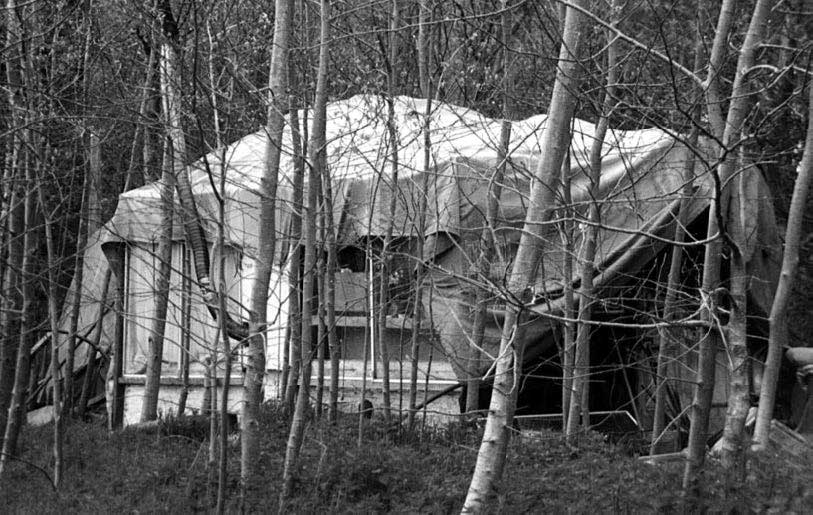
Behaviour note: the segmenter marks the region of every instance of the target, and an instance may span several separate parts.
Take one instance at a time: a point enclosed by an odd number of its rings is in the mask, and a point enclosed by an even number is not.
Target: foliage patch
[[[217,472],[208,468],[208,441],[201,439],[201,420],[165,421],[163,429],[152,434],[131,430],[110,434],[101,423],[72,422],[66,433],[64,484],[59,493],[53,491],[45,474],[51,468],[50,427],[29,429],[24,436],[21,460],[13,462],[0,493],[0,512],[191,512],[212,509],[216,490]],[[475,462],[481,432],[474,426],[453,425],[442,428],[421,428],[412,432],[387,426],[375,419],[365,427],[362,445],[358,447],[357,418],[346,414],[335,427],[311,421],[307,431],[295,494],[285,509],[290,512],[371,513],[391,512],[454,513],[461,508]],[[623,449],[606,443],[600,434],[586,434],[570,448],[556,432],[526,432],[513,437],[503,481],[492,500],[494,512],[681,512],[683,505],[679,490],[682,468],[679,464],[646,465]],[[790,466],[778,456],[764,455],[750,459],[748,485],[735,491],[729,488],[717,463],[709,464],[697,504],[701,509],[713,511],[809,511],[813,503],[813,471]],[[250,512],[276,511],[289,421],[274,405],[264,407],[258,477],[249,485],[245,509]],[[239,447],[232,438],[229,445],[228,486],[229,510],[238,510]]]

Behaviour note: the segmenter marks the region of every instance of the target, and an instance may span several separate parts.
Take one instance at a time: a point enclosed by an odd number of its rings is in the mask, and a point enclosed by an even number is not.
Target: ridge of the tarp
[[[251,233],[258,222],[255,212],[259,204],[267,138],[263,129],[246,136],[219,151],[212,152],[190,165],[190,178],[205,225],[213,231],[216,221],[216,188],[221,170],[226,169],[226,192],[228,216],[226,237],[237,245],[250,247],[257,235]],[[389,160],[386,99],[378,95],[358,95],[345,100],[331,103],[328,107],[328,163],[336,185],[334,191],[348,191],[342,184],[351,183],[357,188],[382,180],[380,172],[387,174]],[[432,172],[441,173],[444,167],[458,158],[480,154],[496,156],[501,120],[487,118],[473,110],[435,101],[431,111],[432,151]],[[152,183],[122,194],[115,214],[106,227],[103,243],[152,242],[158,231],[160,207],[159,183]],[[395,99],[395,116],[399,139],[399,167],[400,183],[423,173],[423,129],[426,100],[401,96]],[[610,131],[604,151],[606,162],[629,158],[637,153],[646,154],[656,147],[673,144],[674,140],[660,129],[646,129],[638,131]],[[535,156],[541,153],[539,140],[547,115],[538,115],[513,123],[511,156]],[[286,130],[283,138],[278,209],[290,212],[290,192],[293,169],[291,152],[290,131]],[[593,124],[575,119],[573,126],[572,158],[575,164],[585,166],[594,131]],[[379,225],[366,227],[360,215],[356,226],[369,233],[382,232]],[[361,208],[381,211],[382,199],[375,199]],[[174,238],[182,239],[181,227],[176,227]],[[302,111],[299,118],[312,119],[312,114]]]

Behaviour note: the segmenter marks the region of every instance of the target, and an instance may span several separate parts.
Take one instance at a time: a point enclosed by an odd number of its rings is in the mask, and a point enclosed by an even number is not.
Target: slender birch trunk
[[[124,387],[119,383],[122,376],[124,359],[124,286],[125,264],[123,249],[118,249],[108,254],[108,261],[110,269],[115,278],[113,296],[113,311],[115,315],[113,331],[113,338],[111,344],[111,358],[106,380],[106,391],[108,414],[107,422],[109,431],[113,431],[122,427],[124,418]]]
[[[92,143],[89,142],[81,205],[74,270],[74,281],[75,286],[69,321],[69,331],[66,354],[66,368],[64,393],[66,397],[65,412],[71,417],[73,416],[75,395],[74,378],[76,342],[78,329],[78,323],[82,299],[82,292],[84,280],[84,256],[90,231],[89,220],[89,207],[91,192],[94,187],[92,175]],[[84,104],[88,104],[88,87],[92,24],[85,18],[86,32],[84,42],[82,66],[82,92]],[[87,112],[81,122],[81,138],[84,139],[85,133],[89,131],[87,120]],[[90,9],[90,2],[85,6]],[[84,17],[89,17],[87,11]]]
[[[143,134],[142,159],[143,181],[155,181],[160,179],[163,153],[161,147],[164,140],[165,128],[161,119],[160,71],[159,66],[160,55],[159,45],[156,40],[154,27],[150,26],[150,35],[143,40],[145,52],[149,53],[143,91],[142,102],[140,106],[140,119],[143,120]]]
[[[746,322],[748,278],[746,267],[746,235],[747,217],[756,215],[746,212],[746,183],[754,170],[748,169],[740,171],[735,181],[738,212],[732,214],[729,224],[731,237],[730,294],[731,304],[727,335],[727,344],[729,364],[729,376],[727,406],[724,430],[721,442],[721,461],[726,471],[728,487],[740,487],[745,478],[745,453],[746,443],[745,424],[749,408],[750,364],[747,343],[747,326]],[[740,148],[738,164],[742,163],[742,146]]]
[[[367,400],[368,374],[368,361],[370,357],[370,349],[373,338],[373,324],[368,320],[365,325],[362,370],[362,379],[361,394],[358,409],[357,442],[357,447],[360,449],[363,443],[365,420],[371,418],[373,414],[373,407],[371,402]],[[365,290],[364,313],[372,313],[372,308],[371,297],[370,293],[372,286],[372,252],[370,239],[368,238],[365,245],[365,271],[365,282],[366,286]]]
[[[385,340],[389,302],[388,293],[389,277],[391,260],[390,247],[392,243],[398,196],[396,193],[398,189],[399,147],[398,134],[395,119],[394,100],[398,68],[396,64],[398,56],[397,51],[396,38],[399,22],[399,10],[397,0],[392,0],[389,36],[389,52],[387,74],[387,128],[389,140],[389,151],[391,171],[389,214],[381,251],[380,284],[379,282],[378,328],[380,355],[382,370],[383,411],[386,425],[390,425],[391,419],[390,358],[388,346]]]
[[[62,482],[63,470],[63,456],[62,405],[61,384],[58,347],[55,343],[54,335],[58,335],[59,327],[58,321],[60,314],[57,302],[58,294],[58,285],[56,276],[57,264],[57,259],[54,242],[53,226],[53,220],[44,201],[42,188],[38,188],[39,202],[41,212],[44,220],[48,269],[48,305],[49,325],[52,336],[50,373],[53,387],[53,449],[52,453],[54,461],[53,467],[53,483],[55,488],[59,489]]]
[[[21,322],[18,336],[19,340],[11,400],[9,405],[1,456],[0,457],[0,476],[1,478],[10,458],[16,457],[18,437],[26,416],[26,406],[30,369],[30,350],[35,335],[34,331],[36,322],[33,310],[34,298],[34,270],[36,237],[35,230],[36,218],[35,183],[32,163],[27,158],[24,162],[25,174],[24,213],[23,224],[23,251],[20,284],[21,288],[22,312]]]
[[[326,260],[324,247],[325,235],[324,227],[325,223],[324,203],[320,183],[317,205],[317,221],[315,231],[319,240],[316,270],[316,287],[317,291],[316,304],[317,329],[316,348],[316,358],[317,362],[316,379],[315,417],[319,421],[322,416],[324,396],[325,378],[325,347],[327,336],[325,305]],[[318,182],[322,182],[320,177]]]
[[[691,422],[688,446],[688,453],[683,482],[684,491],[688,492],[689,486],[693,486],[697,473],[703,464],[705,457],[708,423],[713,393],[713,386],[715,370],[715,354],[721,340],[713,321],[717,315],[713,303],[715,297],[708,293],[716,288],[720,280],[720,261],[719,256],[723,249],[720,237],[705,245],[704,253],[703,276],[701,283],[701,295],[704,296],[702,318],[708,323],[707,332],[698,344],[698,359],[697,384],[690,413]],[[724,152],[725,123],[722,107],[723,99],[721,90],[722,78],[722,70],[728,45],[727,39],[730,29],[735,7],[733,0],[723,0],[719,15],[709,61],[709,74],[705,84],[706,90],[706,103],[711,131],[715,139],[721,146],[717,149],[720,153]],[[707,231],[707,236],[718,234],[720,225],[717,214],[727,210],[727,198],[717,186],[709,209]],[[723,183],[722,174],[717,170],[719,184]]]
[[[497,218],[502,187],[510,153],[511,125],[510,117],[511,113],[512,72],[511,57],[509,52],[510,36],[510,14],[508,10],[508,0],[503,0],[501,4],[500,37],[503,49],[502,62],[503,70],[502,99],[503,120],[501,124],[500,143],[497,151],[498,163],[488,187],[485,223],[480,236],[480,246],[476,265],[478,280],[485,284],[477,287],[475,302],[476,309],[473,324],[473,330],[470,357],[471,362],[466,385],[466,412],[475,418],[478,416],[479,404],[481,350],[483,346],[487,314],[488,301],[492,294],[489,287],[491,262],[496,254],[496,242],[494,237],[497,226]]]
[[[191,324],[190,301],[190,295],[185,289],[182,294],[182,320],[180,349],[181,353],[180,359],[181,379],[181,389],[179,396],[177,412],[177,416],[184,416],[187,407],[190,384],[190,333],[189,329]]]
[[[219,453],[218,482],[216,512],[221,515],[225,512],[226,492],[228,477],[227,473],[228,455],[228,429],[227,425],[233,354],[225,317],[221,316],[218,320],[219,324],[219,331],[224,359],[224,375],[219,414],[220,429],[219,436]],[[226,148],[222,143],[219,118],[217,111],[216,96],[213,92],[214,122],[218,150],[222,151],[221,160],[221,171],[219,179],[219,190],[217,242],[219,261],[218,265],[219,271],[218,300],[220,313],[226,313],[228,309],[226,296],[227,286],[225,276],[226,255],[225,250],[225,225],[226,165],[227,161]],[[215,391],[217,384],[215,373]]]
[[[663,309],[663,321],[668,322],[673,320],[677,314],[678,296],[680,285],[680,274],[683,261],[683,250],[682,245],[686,237],[685,228],[687,221],[687,215],[692,192],[692,178],[694,171],[695,159],[692,153],[687,158],[683,176],[684,185],[680,205],[673,235],[674,244],[671,250],[670,263]],[[669,386],[668,377],[671,361],[678,359],[677,337],[668,326],[659,330],[659,348],[657,360],[655,402],[651,439],[650,454],[656,454],[657,444],[666,426],[666,396]],[[693,130],[689,138],[689,146],[696,145],[698,137],[698,130]]]
[[[571,401],[573,393],[573,382],[575,358],[575,336],[576,330],[575,323],[576,315],[573,280],[574,276],[574,224],[572,220],[571,174],[570,157],[569,153],[565,157],[561,171],[561,177],[566,216],[561,225],[561,237],[565,253],[563,269],[564,286],[563,291],[564,306],[563,313],[566,320],[562,325],[562,356],[563,370],[562,393],[562,431],[564,435],[567,431]],[[561,16],[563,24],[564,12]]]
[[[678,291],[680,286],[680,276],[683,260],[683,244],[686,238],[685,226],[688,222],[687,218],[690,200],[692,195],[694,171],[696,163],[695,155],[691,152],[687,152],[688,156],[683,171],[683,184],[682,195],[673,235],[674,244],[671,249],[670,266],[667,281],[662,318],[666,322],[672,321],[677,314]],[[666,395],[669,387],[668,378],[670,363],[677,358],[677,338],[669,327],[659,329],[659,341],[655,383],[655,403],[651,436],[650,454],[655,455],[657,446],[666,426]],[[695,42],[693,70],[697,71],[702,65],[705,56],[703,30],[705,18],[702,14],[702,7],[698,7],[697,33]],[[699,103],[693,110],[693,125],[687,144],[689,148],[696,146],[698,140],[701,111],[701,106]],[[712,80],[716,80],[716,76],[711,73]]]
[[[704,271],[701,290],[704,300],[703,316],[709,323],[708,334],[699,344],[697,384],[692,406],[692,419],[689,436],[688,453],[683,480],[684,492],[689,493],[696,485],[698,474],[705,461],[707,433],[714,385],[714,361],[719,338],[716,327],[712,326],[717,318],[714,306],[716,302],[714,293],[720,281],[720,258],[723,245],[723,237],[717,237],[705,246]],[[756,51],[761,42],[771,5],[770,0],[757,0],[745,39],[739,54],[734,80],[730,96],[731,100],[725,122],[720,153],[720,162],[717,172],[720,186],[727,184],[735,171],[735,160],[730,155],[735,145],[741,144],[740,137],[749,102],[746,73],[754,64]],[[718,185],[709,209],[708,237],[725,230],[725,214],[727,210],[727,203]],[[718,49],[715,37],[715,46],[712,50],[712,57]],[[710,116],[711,123],[718,123]]]
[[[280,495],[280,510],[283,510],[292,492],[298,464],[309,406],[311,366],[313,346],[311,326],[311,314],[313,310],[313,294],[316,272],[316,213],[319,184],[326,164],[326,118],[329,47],[329,38],[330,8],[328,0],[322,0],[320,11],[321,27],[319,61],[314,106],[313,127],[309,147],[311,164],[309,168],[306,219],[304,235],[305,242],[302,314],[302,342],[301,346],[302,374],[285,455],[282,489]]]
[[[255,474],[259,439],[259,408],[262,401],[262,388],[265,372],[264,332],[267,319],[268,292],[276,248],[276,196],[284,126],[284,112],[288,106],[288,70],[289,40],[291,32],[293,4],[292,0],[277,0],[275,6],[275,27],[269,76],[269,93],[266,131],[268,140],[265,158],[265,168],[261,186],[262,193],[259,224],[258,253],[256,260],[256,276],[251,292],[250,332],[251,336],[244,380],[244,399],[242,411],[241,466],[241,498],[245,498],[247,484]]]
[[[788,216],[782,267],[769,318],[769,332],[768,351],[761,386],[758,411],[753,440],[753,449],[762,452],[768,448],[770,425],[773,413],[783,346],[787,343],[787,310],[791,289],[798,270],[800,247],[806,203],[813,174],[813,115],[809,114],[805,144],[802,158],[797,168],[797,174]],[[809,106],[808,113],[813,113],[813,87],[809,86]]]
[[[545,230],[543,224],[551,218],[560,170],[569,139],[569,128],[575,107],[574,93],[577,89],[577,59],[581,33],[581,15],[573,8],[568,6],[556,78],[550,104],[550,110],[540,146],[548,150],[543,154],[533,177],[526,221],[509,278],[508,289],[521,302],[530,301],[530,287],[533,283],[539,262],[540,242]],[[499,353],[497,359],[489,413],[473,476],[463,508],[463,513],[481,513],[486,510],[488,498],[500,479],[504,464],[521,368],[524,345],[521,322],[526,314],[523,304],[515,305],[509,302],[504,322]],[[574,6],[582,7],[583,2],[575,1]]]
[[[425,225],[430,168],[431,164],[431,132],[430,119],[432,106],[431,91],[431,81],[428,70],[430,55],[429,34],[431,15],[429,0],[421,0],[419,10],[419,20],[417,49],[418,57],[419,79],[422,96],[426,99],[426,104],[423,123],[423,173],[422,188],[419,192],[418,221],[416,229],[417,234],[415,254],[417,258],[415,269],[415,296],[412,315],[413,321],[410,350],[410,377],[407,427],[411,431],[414,426],[416,413],[418,388],[418,369],[420,345],[419,338],[421,325],[422,307],[422,294],[424,275],[424,263]]]
[[[220,317],[219,322],[221,327],[220,334],[224,356],[224,372],[223,387],[220,399],[219,422],[218,484],[216,510],[219,515],[225,512],[226,491],[228,479],[227,473],[228,455],[228,430],[227,426],[232,363],[232,351],[230,345],[230,339],[225,327],[225,317]],[[220,301],[220,307],[225,312],[227,305],[225,295],[225,282],[221,278]],[[224,259],[221,246],[221,277],[223,272]],[[214,385],[215,391],[217,386],[217,379],[215,374]]]
[[[609,124],[609,118],[615,105],[615,87],[618,75],[617,68],[617,45],[614,41],[614,34],[608,32],[607,61],[607,82],[604,93],[604,98],[589,155],[589,194],[590,200],[588,218],[588,222],[583,241],[580,288],[578,293],[579,307],[575,347],[575,375],[573,379],[573,393],[570,400],[566,437],[570,440],[575,434],[580,419],[582,428],[586,429],[590,426],[589,403],[591,363],[590,356],[592,305],[595,296],[593,281],[596,271],[595,262],[600,214],[599,198],[601,175],[602,150]],[[618,2],[614,1],[611,6],[611,31],[617,25],[621,8]]]
[[[667,280],[662,317],[665,323],[672,321],[677,314],[677,303],[680,284],[680,276],[683,260],[683,244],[686,238],[685,230],[690,200],[692,195],[694,171],[696,163],[695,155],[691,152],[687,152],[687,160],[683,169],[683,182],[682,195],[673,235],[674,244],[671,249],[670,264]],[[677,338],[669,327],[659,329],[659,339],[655,381],[655,402],[651,435],[650,456],[657,452],[657,445],[666,426],[666,395],[669,387],[668,376],[671,362],[677,359]],[[697,33],[695,41],[693,70],[697,72],[702,65],[705,56],[703,30],[705,18],[702,14],[702,7],[698,7]],[[687,145],[691,148],[697,146],[701,111],[701,105],[699,104],[693,108],[693,125]]]
[[[283,368],[281,380],[282,386],[281,398],[285,400],[283,406],[287,413],[293,413],[300,371],[301,317],[301,290],[300,286],[302,257],[302,210],[304,193],[305,159],[305,150],[301,140],[305,135],[300,135],[299,127],[300,123],[296,108],[293,102],[290,117],[293,144],[294,160],[294,175],[292,189],[292,216],[290,234],[289,279],[288,312],[288,336],[283,358]],[[303,128],[307,129],[307,117],[302,121]],[[307,109],[302,111],[307,114]]]
[[[330,422],[336,424],[338,417],[338,408],[340,365],[340,351],[336,327],[335,302],[335,276],[337,268],[337,249],[336,236],[333,215],[333,197],[332,182],[329,168],[325,166],[321,169],[322,175],[321,179],[324,199],[325,229],[326,261],[324,298],[328,345],[330,353],[329,409],[328,417]]]
[[[10,132],[3,140],[3,170],[1,180],[2,188],[0,188],[0,246],[0,281],[0,292],[5,292],[5,285],[4,281],[8,257],[7,243],[9,242],[9,216],[11,209],[12,192],[14,191],[13,178],[16,171],[14,164],[16,157],[16,141],[14,132]],[[2,382],[2,373],[3,338],[0,338],[0,385]],[[8,123],[11,128],[15,118],[10,114]],[[2,324],[3,317],[0,315],[0,324]]]
[[[169,295],[172,258],[172,235],[175,177],[179,170],[176,166],[178,162],[178,157],[170,141],[165,144],[164,162],[160,188],[161,194],[161,223],[158,236],[157,249],[158,268],[155,280],[153,296],[155,304],[149,339],[149,352],[146,366],[144,396],[140,421],[145,422],[156,419],[161,378],[165,329]],[[162,83],[169,80],[162,63]]]
[[[6,40],[10,55],[15,56],[6,63],[6,78],[8,82],[8,100],[11,116],[12,128],[17,130],[11,134],[11,154],[8,158],[11,182],[7,187],[10,191],[7,212],[7,241],[3,242],[7,248],[5,272],[3,283],[2,309],[0,323],[4,332],[0,352],[0,433],[4,433],[7,423],[14,382],[17,352],[20,342],[19,338],[23,300],[21,293],[21,273],[24,251],[24,209],[25,187],[24,168],[21,164],[25,154],[24,148],[27,137],[22,91],[22,65],[20,61],[23,50],[23,33],[16,0],[6,0]]]
[[[86,238],[98,231],[102,224],[102,211],[99,196],[99,189],[101,181],[102,166],[101,143],[98,135],[91,127],[88,137],[88,164],[86,178],[87,182],[86,213],[85,232]],[[109,282],[110,273],[108,270],[103,287],[103,296],[100,308],[95,339],[88,343],[88,348],[86,354],[85,372],[79,398],[79,404],[76,409],[79,419],[84,418],[92,386],[92,380],[96,370],[96,354],[102,331],[101,322],[104,312]],[[81,292],[81,283],[77,281],[77,292]]]
[[[217,449],[218,440],[217,437],[218,419],[217,384],[217,340],[220,338],[218,333],[213,346],[211,354],[205,360],[205,375],[204,380],[205,390],[202,405],[202,413],[209,415],[209,440],[207,468],[209,474],[213,477],[218,456]],[[209,484],[212,482],[210,477]]]
[[[706,89],[706,107],[709,119],[709,123],[712,133],[717,140],[721,142],[724,135],[725,125],[725,116],[723,110],[724,97],[721,90],[723,81],[723,67],[725,63],[728,46],[728,40],[736,7],[736,0],[722,0],[714,38],[709,58],[709,73],[704,85]]]
[[[81,203],[73,281],[75,285],[71,307],[69,322],[69,331],[67,343],[65,366],[66,371],[64,380],[65,410],[69,417],[73,415],[73,401],[75,396],[74,387],[74,378],[76,339],[78,331],[78,322],[81,304],[84,266],[84,252],[87,245],[87,203],[90,180],[86,173]]]

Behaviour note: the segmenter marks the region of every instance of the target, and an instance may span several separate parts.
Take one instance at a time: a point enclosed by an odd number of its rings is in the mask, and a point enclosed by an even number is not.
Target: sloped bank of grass
[[[50,470],[50,427],[27,430],[23,443],[23,462],[14,462],[0,488],[0,512],[188,512],[209,510],[216,490],[212,476],[207,473],[207,443],[199,438],[203,431],[187,425],[172,424],[162,435],[127,430],[110,435],[101,424],[76,423],[68,429],[65,451],[65,481],[59,494],[53,492],[43,472],[34,467]],[[367,428],[362,448],[357,447],[356,417],[347,417],[335,429],[313,424],[308,429],[296,494],[285,511],[347,513],[396,511],[401,512],[450,513],[460,510],[470,478],[479,442],[477,432],[457,426],[399,435],[374,422]],[[514,439],[502,485],[494,501],[494,512],[626,512],[679,511],[680,465],[649,466],[603,441],[600,435],[586,435],[574,451],[554,433],[530,433]],[[762,511],[767,510],[807,512],[813,507],[813,471],[790,467],[782,461],[769,456],[752,465],[748,485],[736,492],[728,492],[715,465],[702,483],[701,505],[714,511]],[[259,477],[250,487],[247,512],[276,512],[288,421],[272,408],[264,412]],[[229,475],[230,510],[235,510],[239,464],[239,444],[230,448]]]

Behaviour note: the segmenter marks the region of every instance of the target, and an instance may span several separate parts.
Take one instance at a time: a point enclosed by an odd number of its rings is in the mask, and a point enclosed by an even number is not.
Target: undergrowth
[[[51,427],[27,428],[21,446],[20,461],[13,462],[0,486],[0,511],[17,513],[181,512],[209,511],[213,507],[217,474],[209,470],[205,419],[167,420],[152,434],[130,429],[110,434],[101,423],[72,422],[66,433],[64,482],[58,493],[53,490],[47,476],[51,468]],[[408,431],[373,420],[365,429],[362,446],[358,447],[357,417],[345,416],[336,427],[312,422],[307,431],[295,494],[284,508],[288,512],[370,513],[391,512],[454,513],[461,508],[475,462],[480,435],[477,428],[459,425]],[[492,511],[507,513],[530,512],[684,512],[679,490],[682,468],[679,464],[646,465],[596,434],[585,434],[575,446],[566,446],[557,433],[534,432],[517,435],[511,443],[505,475],[494,497]],[[710,463],[692,510],[719,512],[767,511],[804,513],[813,510],[813,473],[810,468],[791,467],[778,456],[761,456],[750,461],[748,485],[735,491],[726,486],[719,466]],[[289,421],[272,405],[263,410],[258,476],[249,486],[245,509],[249,512],[277,512],[281,473]],[[229,438],[229,511],[238,511],[239,445],[236,434]]]

